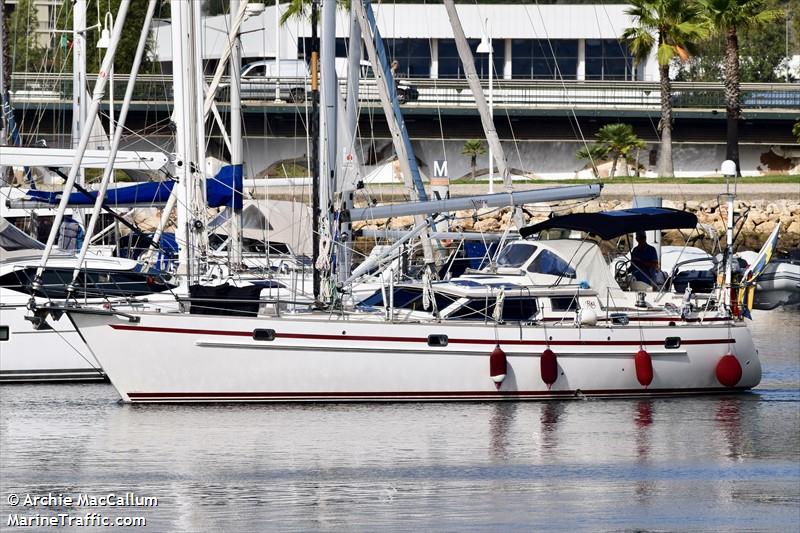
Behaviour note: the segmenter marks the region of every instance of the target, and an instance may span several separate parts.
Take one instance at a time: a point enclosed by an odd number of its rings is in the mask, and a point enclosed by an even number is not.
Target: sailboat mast
[[[363,39],[369,59],[374,71],[381,102],[404,179],[413,199],[424,201],[428,200],[399,104],[393,78],[384,46],[371,5],[370,0],[359,0],[351,3],[351,9],[355,10],[357,19],[361,28]],[[436,261],[432,244],[426,235],[421,236],[425,264],[432,268]],[[421,218],[415,218],[415,224],[420,227],[423,221]]]
[[[5,3],[0,4],[0,147],[5,146],[7,137],[7,122],[5,114],[6,82],[6,63],[5,65],[7,51],[5,25]],[[0,186],[5,185],[6,171],[5,167],[0,164]]]
[[[311,97],[312,111],[309,123],[309,134],[311,139],[310,158],[312,181],[312,216],[313,220],[312,239],[312,247],[313,291],[315,298],[319,299],[321,283],[320,274],[316,266],[319,256],[320,239],[319,234],[321,227],[319,150],[319,100],[318,67],[319,44],[318,29],[318,10],[319,0],[312,0],[311,7],[311,62],[310,66],[311,78]]]
[[[490,152],[495,160],[507,191],[511,191],[512,183],[506,157],[495,128],[494,122],[476,72],[473,56],[469,46],[453,0],[443,0],[449,17],[457,49],[464,69],[465,75],[474,98],[479,112],[486,139],[490,146]],[[495,161],[489,161],[490,168],[494,165]],[[493,69],[495,65],[489,65],[489,70]]]
[[[173,81],[175,106],[173,116],[175,127],[175,161],[177,182],[174,187],[177,209],[177,222],[178,234],[183,234],[183,242],[179,241],[179,265],[178,274],[190,280],[192,272],[192,258],[193,236],[191,202],[193,190],[192,182],[194,162],[191,157],[194,147],[192,129],[189,125],[192,119],[191,104],[194,94],[191,89],[193,79],[190,64],[191,53],[189,19],[188,15],[189,7],[188,3],[181,0],[171,0],[172,49],[173,53]]]
[[[243,164],[241,105],[240,85],[241,75],[241,59],[240,34],[237,27],[232,43],[229,68],[230,78],[230,111],[231,165],[240,168]],[[235,198],[233,204],[227,207],[234,209],[229,221],[229,267],[231,271],[240,269],[242,265],[242,249],[241,226],[242,210],[239,206]],[[232,28],[240,8],[240,0],[231,0],[229,14]]]
[[[87,55],[86,51],[87,43],[86,35],[87,29],[87,4],[86,0],[75,0],[73,10],[73,41],[72,45],[73,57],[73,96],[72,119],[72,148],[78,148],[87,120]],[[83,169],[78,169],[77,182],[81,186],[85,184],[85,175]],[[76,216],[83,226],[83,213],[81,209],[75,209]]]
[[[6,68],[5,64],[7,51],[6,44],[5,17],[5,4],[0,5],[0,99],[5,95],[6,81]],[[6,137],[6,123],[4,114],[0,114],[0,144],[4,144]]]
[[[336,41],[335,37],[336,25],[336,0],[322,0],[322,9],[320,53],[321,81],[321,95],[323,111],[321,136],[322,135],[323,156],[322,160],[323,178],[320,183],[321,207],[324,216],[329,213],[332,200],[332,194],[336,186],[335,177],[337,170],[336,166],[337,156],[337,111],[339,94],[338,87],[338,77],[336,72],[335,63],[336,56],[335,51]]]
[[[346,118],[345,153],[352,157],[352,161],[356,161],[354,156],[359,112],[358,107],[360,82],[361,40],[361,31],[355,11],[350,9],[350,30],[348,48],[348,64],[346,102]],[[352,227],[350,221],[346,219],[340,223],[339,251],[337,255],[338,259],[338,280],[343,283],[349,277],[352,263]],[[342,195],[342,209],[349,210],[353,208],[353,191],[343,187],[338,190]],[[342,162],[347,165],[347,161]]]

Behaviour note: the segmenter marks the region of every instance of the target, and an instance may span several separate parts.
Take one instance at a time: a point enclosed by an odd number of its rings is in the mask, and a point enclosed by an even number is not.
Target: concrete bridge
[[[496,79],[493,87],[495,124],[499,135],[507,144],[511,167],[541,175],[566,177],[583,167],[573,154],[606,123],[628,122],[650,146],[641,154],[640,163],[648,169],[654,166],[660,113],[660,91],[658,82],[618,81],[553,81]],[[418,92],[417,98],[402,105],[407,126],[422,164],[427,166],[436,158],[448,158],[452,177],[458,177],[469,172],[468,158],[459,153],[464,140],[484,137],[473,97],[465,80],[408,79]],[[798,163],[775,155],[795,145],[790,127],[800,116],[800,84],[742,84],[743,119],[740,128],[743,170],[754,174],[786,171]],[[278,162],[306,157],[306,126],[311,104],[295,91],[295,101],[275,101],[275,79],[248,86],[243,102],[245,149],[252,176]],[[675,143],[676,171],[687,176],[713,173],[723,158],[726,128],[723,84],[674,82],[672,98],[675,118],[673,137]],[[26,144],[43,138],[52,146],[68,146],[72,111],[72,76],[15,72],[11,82],[12,99]],[[133,134],[126,137],[126,147],[171,148],[172,77],[146,74],[138,78],[127,126]],[[360,125],[362,160],[374,164],[391,155],[389,136],[373,80],[361,80]],[[210,151],[226,159],[220,132],[213,128],[209,133]],[[306,88],[307,80],[283,78],[278,81],[286,94],[285,87]],[[114,80],[114,92],[118,99],[124,94],[128,77],[117,75]],[[223,120],[227,122],[228,107],[224,88],[217,101]],[[478,157],[478,171],[489,169],[487,156]],[[90,76],[89,87],[96,81]]]

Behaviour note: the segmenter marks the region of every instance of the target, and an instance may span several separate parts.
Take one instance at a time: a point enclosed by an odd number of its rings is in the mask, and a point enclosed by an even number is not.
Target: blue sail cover
[[[228,165],[221,168],[216,176],[206,180],[207,201],[209,207],[226,207],[236,209],[242,209],[243,205],[243,165]]]
[[[147,206],[157,203],[165,204],[170,195],[175,182],[169,181],[163,182],[147,182],[134,185],[114,188],[109,188],[106,193],[105,200],[106,205],[130,205],[135,204]],[[89,191],[89,195],[82,192],[74,192],[70,194],[68,207],[93,206],[97,195],[96,191]],[[26,193],[29,198],[36,199],[55,205],[60,202],[63,193],[30,190]]]
[[[174,187],[175,181],[166,181],[162,182],[148,182],[108,189],[105,198],[105,204],[110,206],[119,205],[132,205],[149,206],[166,203]],[[229,165],[222,168],[215,177],[206,180],[207,199],[209,207],[230,207],[241,210],[243,203],[242,189],[243,191],[242,165]],[[68,207],[93,206],[97,195],[96,191],[89,191],[89,194],[74,192],[70,194]],[[58,192],[50,192],[35,190],[28,190],[26,194],[30,199],[35,199],[55,205],[60,202],[62,194]]]

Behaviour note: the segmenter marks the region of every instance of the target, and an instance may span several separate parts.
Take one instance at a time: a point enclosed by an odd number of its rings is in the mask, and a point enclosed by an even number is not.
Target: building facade
[[[474,56],[478,76],[486,78],[489,73],[489,56],[477,53],[481,39],[491,39],[494,77],[507,79],[580,80],[657,80],[658,72],[654,55],[641,65],[636,65],[621,38],[622,32],[634,22],[626,13],[627,5],[542,5],[520,2],[511,4],[457,5],[460,19]],[[391,60],[399,61],[399,76],[412,78],[450,79],[465,77],[444,6],[440,4],[399,4],[383,3],[375,6],[376,20]],[[277,21],[285,9],[285,4],[277,8],[271,4],[259,15],[246,19],[242,27],[242,56],[245,60],[306,58],[310,43],[311,27],[305,18],[291,19],[281,26]],[[219,57],[226,41],[227,17],[217,16],[204,19],[205,59],[213,63]],[[155,59],[165,65],[171,60],[170,26],[164,25],[155,30]],[[337,10],[337,57],[346,57],[350,27],[348,11]]]

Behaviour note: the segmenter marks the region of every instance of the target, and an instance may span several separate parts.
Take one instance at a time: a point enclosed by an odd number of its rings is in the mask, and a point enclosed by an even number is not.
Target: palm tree
[[[740,77],[738,30],[755,27],[771,22],[785,15],[782,9],[766,9],[766,2],[762,0],[699,0],[704,9],[704,14],[713,30],[725,36],[724,83],[727,123],[727,141],[726,158],[734,161],[739,174],[738,123],[741,116]]]
[[[580,159],[587,159],[591,166],[595,178],[599,179],[599,171],[597,167],[597,162],[605,158],[608,153],[608,147],[598,144],[593,144],[591,145],[587,145],[576,152],[576,156]]]
[[[286,5],[286,9],[280,17],[280,24],[283,25],[291,18],[297,18],[302,19],[310,16],[309,9],[312,2],[311,0],[289,0]],[[337,0],[337,7],[350,11],[350,0]]]
[[[793,125],[793,127],[792,131],[797,140],[798,144],[800,144],[800,120]]]
[[[605,147],[607,152],[612,155],[612,166],[609,177],[613,179],[615,175],[618,161],[621,157],[626,164],[632,151],[636,148],[640,149],[645,147],[646,143],[635,134],[631,125],[618,123],[619,124],[608,124],[599,129],[596,135],[599,144]]]
[[[694,43],[708,35],[708,29],[700,14],[699,5],[681,0],[630,0],[631,7],[626,10],[626,14],[632,16],[636,25],[623,31],[623,37],[638,65],[646,60],[651,51],[655,46],[659,68],[661,91],[661,116],[659,124],[661,139],[657,172],[662,176],[674,176],[671,145],[672,133],[672,116],[671,85],[669,75],[669,66],[673,59],[677,57],[684,61],[689,58],[689,51],[694,48]]]
[[[472,181],[475,181],[477,157],[486,153],[486,148],[480,140],[476,139],[466,140],[462,148],[462,154],[465,155],[470,156],[471,176]]]

